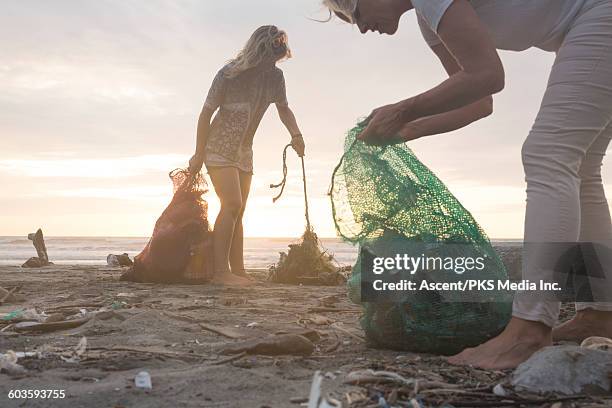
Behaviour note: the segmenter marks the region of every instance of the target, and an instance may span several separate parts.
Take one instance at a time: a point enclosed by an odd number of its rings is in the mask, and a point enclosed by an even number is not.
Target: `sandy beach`
[[[47,333],[26,332],[16,333],[3,321],[0,325],[0,351],[43,351],[41,358],[34,356],[18,360],[27,370],[24,375],[12,377],[0,373],[0,407],[298,407],[307,400],[314,372],[319,370],[324,374],[323,391],[349,407],[378,407],[375,396],[389,391],[388,385],[372,383],[360,386],[345,384],[351,372],[367,369],[390,371],[421,382],[420,392],[429,387],[433,388],[422,402],[425,406],[439,406],[444,400],[461,407],[460,401],[471,401],[460,392],[480,392],[492,407],[500,399],[489,391],[509,374],[450,366],[440,357],[371,349],[366,347],[358,321],[360,308],[348,301],[344,287],[310,287],[271,284],[265,281],[266,271],[250,271],[258,283],[251,288],[225,288],[210,286],[175,286],[119,282],[120,268],[97,266],[65,266],[28,270],[17,267],[0,266],[0,280],[5,288],[19,286],[24,302],[0,305],[0,315],[19,309],[34,308],[40,312],[70,316],[81,314],[87,316],[104,308],[107,312],[97,314],[79,327]],[[309,356],[220,355],[220,350],[230,344],[281,332],[300,332],[306,329],[319,333],[315,351]],[[9,390],[46,389],[65,390],[66,399],[7,399]],[[152,391],[135,388],[134,378],[139,371],[148,371],[152,378]],[[87,350],[76,362],[65,361],[84,336],[87,340]],[[460,390],[450,394],[434,391],[445,386]],[[550,406],[550,403],[532,403],[523,406]],[[591,402],[588,406],[603,406]]]

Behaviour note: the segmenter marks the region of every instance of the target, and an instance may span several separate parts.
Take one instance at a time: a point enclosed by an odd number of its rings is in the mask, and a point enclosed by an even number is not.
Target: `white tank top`
[[[583,7],[587,4],[598,0],[469,0],[479,17],[491,33],[497,48],[508,50],[520,51],[535,47],[548,51],[554,51],[558,50],[565,36]],[[411,0],[417,13],[419,25],[425,39],[431,47],[441,43],[437,34],[438,26],[443,16],[454,0]]]

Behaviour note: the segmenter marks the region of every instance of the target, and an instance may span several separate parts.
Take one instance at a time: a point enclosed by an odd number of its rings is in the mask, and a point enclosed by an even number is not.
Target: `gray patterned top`
[[[236,167],[246,172],[253,173],[253,155],[252,146],[255,133],[266,111],[272,102],[282,106],[288,106],[283,71],[275,66],[265,69],[251,69],[234,78],[226,78],[227,65],[218,72],[213,82],[204,105],[213,110],[220,108],[212,123],[205,147],[205,163],[207,167],[225,166]]]

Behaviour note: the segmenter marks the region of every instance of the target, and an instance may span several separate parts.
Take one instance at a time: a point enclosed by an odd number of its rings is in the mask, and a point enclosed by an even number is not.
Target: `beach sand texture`
[[[257,285],[247,288],[225,288],[209,286],[175,286],[119,282],[120,268],[90,266],[63,266],[29,270],[8,266],[0,266],[0,283],[5,287],[21,286],[19,293],[25,297],[24,303],[0,305],[0,315],[22,308],[34,307],[49,314],[73,315],[84,309],[90,312],[115,305],[114,313],[103,314],[76,328],[48,333],[15,333],[11,330],[0,331],[0,352],[46,350],[69,355],[83,337],[87,337],[88,349],[78,362],[66,362],[55,352],[42,359],[34,357],[18,360],[28,371],[22,379],[0,374],[0,407],[7,407],[241,407],[298,407],[293,398],[307,398],[315,370],[327,373],[323,390],[352,407],[372,406],[370,402],[347,404],[347,394],[354,400],[369,394],[365,388],[343,384],[349,372],[366,369],[393,371],[405,377],[442,384],[453,382],[463,389],[493,385],[506,374],[451,366],[439,357],[366,348],[358,322],[359,307],[348,302],[345,287],[313,287],[267,284],[264,271],[249,271],[257,278]],[[246,356],[230,361],[219,352],[223,347],[238,341],[203,329],[200,323],[224,328],[247,340],[283,331],[295,332],[306,328],[317,330],[322,338],[311,356]],[[46,389],[65,390],[65,400],[7,399],[8,391]],[[135,388],[134,378],[139,371],[149,371],[154,389],[147,391]],[[0,320],[0,330],[7,325]],[[326,316],[327,321],[314,316]]]

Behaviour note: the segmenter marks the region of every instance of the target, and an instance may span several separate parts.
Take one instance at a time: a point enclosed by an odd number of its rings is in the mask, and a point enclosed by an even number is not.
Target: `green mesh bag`
[[[481,271],[441,276],[434,271],[425,271],[413,276],[417,279],[454,279],[507,280],[507,274],[503,263],[495,251],[486,235],[471,215],[428,168],[422,164],[405,144],[384,147],[370,146],[355,139],[366,128],[364,121],[349,132],[346,139],[344,156],[334,171],[330,193],[336,230],[342,239],[359,246],[359,256],[348,284],[349,295],[352,301],[362,305],[364,311],[361,322],[369,344],[374,347],[441,354],[452,354],[481,343],[501,332],[508,322],[511,312],[511,294],[492,292],[481,293],[477,301],[470,295],[460,292],[437,293],[432,291],[403,292],[401,301],[368,303],[361,300],[361,256],[363,248],[377,256],[390,256],[406,248],[428,255],[482,257],[486,267]]]

